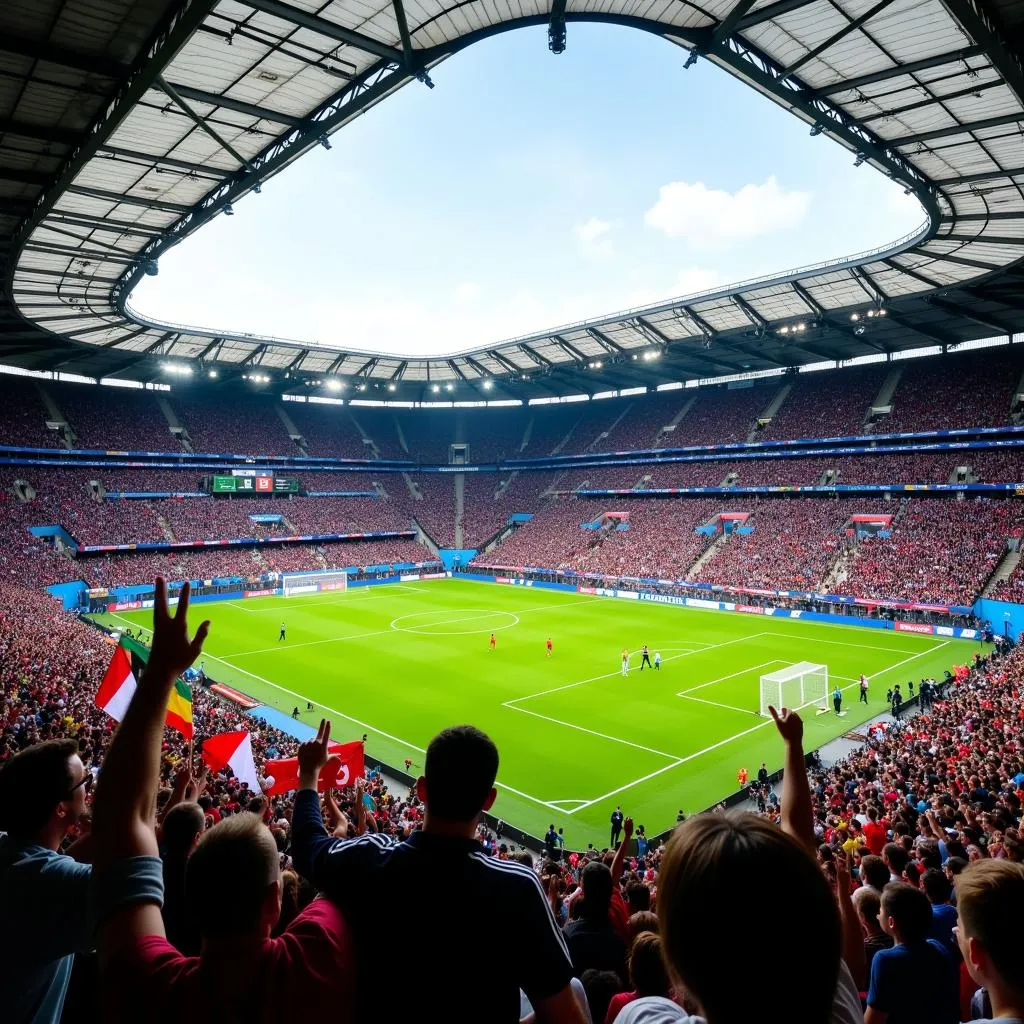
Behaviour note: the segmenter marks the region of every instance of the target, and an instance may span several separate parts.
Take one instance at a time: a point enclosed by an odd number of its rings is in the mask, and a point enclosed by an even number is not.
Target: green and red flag
[[[96,695],[95,704],[118,722],[122,720],[134,694],[149,656],[149,651],[145,646],[122,634]],[[193,736],[193,723],[191,687],[178,677],[171,692],[165,721],[166,725],[177,730],[187,739],[191,740]]]

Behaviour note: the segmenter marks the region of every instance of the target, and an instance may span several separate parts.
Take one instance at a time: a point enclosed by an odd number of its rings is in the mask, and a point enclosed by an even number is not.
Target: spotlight
[[[484,390],[491,390],[493,383],[489,380],[485,380],[483,383]]]
[[[341,390],[342,386],[341,382],[336,379],[332,379],[327,380],[326,385],[327,389],[331,391],[337,392]]]
[[[876,315],[879,317],[883,317],[887,316],[885,308],[881,308],[877,310]]]
[[[448,393],[454,390],[454,385],[451,383],[449,383],[445,385],[445,389]]]
[[[388,386],[388,391],[391,392],[395,392],[396,390],[396,385],[393,383],[389,383]]]
[[[859,321],[860,317],[861,316],[857,313],[852,313],[850,316],[850,320],[854,322],[855,322]]]
[[[358,385],[358,391],[363,392],[366,390],[366,383],[362,383]]]
[[[215,380],[218,376],[218,372],[215,368],[208,371],[208,377]]]
[[[225,215],[229,216],[233,216],[234,213],[233,206],[230,202],[224,205],[223,211]]]
[[[788,334],[790,329],[788,326],[783,326],[779,329],[778,333],[782,335]]]
[[[440,390],[440,386],[436,384],[432,385],[431,389],[433,393],[438,393]]]

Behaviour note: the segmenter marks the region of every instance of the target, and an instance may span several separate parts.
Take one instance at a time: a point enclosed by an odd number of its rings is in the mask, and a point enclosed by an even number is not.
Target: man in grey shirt
[[[10,1023],[58,1024],[76,952],[92,950],[96,922],[91,888],[92,868],[79,860],[87,856],[88,838],[78,841],[66,855],[58,852],[68,831],[83,817],[93,777],[80,760],[75,740],[50,740],[25,749],[0,769],[0,834],[0,869],[0,990],[3,994],[4,1020]]]

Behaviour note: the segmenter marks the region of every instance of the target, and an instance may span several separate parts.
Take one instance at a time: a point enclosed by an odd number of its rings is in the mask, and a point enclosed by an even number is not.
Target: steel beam
[[[744,17],[739,21],[738,30],[741,33],[752,27],[777,18],[811,4],[816,0],[777,0],[754,12]]]
[[[252,164],[242,155],[213,127],[190,107],[183,97],[168,83],[164,80],[162,76],[158,75],[155,84],[203,131],[244,168],[250,171],[254,170]]]
[[[187,205],[143,198],[138,196],[90,187],[70,185],[65,189],[66,192],[98,199],[116,205],[123,204],[141,206],[147,208],[180,215],[188,214],[192,208]]]
[[[1024,122],[1024,114],[1016,112],[943,128],[887,140],[886,145],[896,148],[959,135],[1001,126]]]
[[[907,330],[917,334],[945,347],[957,344],[959,340],[927,326],[918,324],[899,313],[890,309],[886,311],[888,319]]]
[[[972,321],[980,325],[1010,336],[1024,329],[1024,323],[1015,327],[1004,321],[996,315],[961,306],[955,303],[937,297],[926,299],[930,305],[951,315],[961,317]]]
[[[783,74],[785,78],[797,71],[807,63],[819,56],[851,33],[857,30],[867,22],[892,4],[895,0],[878,0],[877,3],[839,30],[814,47],[786,68]]]
[[[899,65],[892,68],[864,75],[817,89],[816,94],[823,97],[840,92],[854,91],[897,78],[911,75],[927,70],[985,55],[985,47],[975,45],[956,52],[943,54]]]
[[[712,339],[719,337],[719,333],[690,306],[685,304],[680,307],[683,311],[707,338]]]
[[[997,265],[993,265],[953,254],[942,253],[916,247],[913,247],[905,251],[925,256],[933,260],[949,262],[985,271],[992,271],[1000,269]]]
[[[241,0],[246,6],[263,12],[281,20],[375,55],[396,64],[404,64],[404,56],[401,51],[362,34],[277,0]]]
[[[968,36],[983,47],[988,58],[1020,102],[1024,104],[1024,66],[1019,55],[1011,50],[1001,30],[988,10],[986,0],[943,0],[943,5],[961,25]]]
[[[936,288],[941,287],[941,283],[927,277],[918,270],[903,266],[894,262],[892,258],[886,258],[880,261],[900,273],[906,274],[914,278],[924,284],[932,288]]]
[[[122,79],[128,72],[130,66],[105,57],[87,54],[54,44],[50,41],[33,40],[5,32],[0,38],[0,51],[69,68],[87,73],[117,80]]]
[[[175,82],[170,85],[184,99],[248,115],[260,120],[266,120],[293,127],[302,122],[300,118],[229,97],[209,92]]]
[[[45,186],[51,179],[51,175],[36,170],[8,167],[0,165],[0,180],[3,180],[38,186]]]
[[[145,165],[159,165],[181,170],[191,173],[210,176],[218,179],[228,177],[233,173],[232,171],[156,154],[147,154],[107,145],[100,147],[99,155],[118,158]]]
[[[7,118],[0,118],[0,135],[13,134],[26,138],[68,146],[73,146],[80,142],[82,137],[80,133],[50,125],[43,125],[18,121]]]
[[[1024,176],[1024,166],[1005,170],[995,170],[948,178],[934,179],[933,184],[939,187],[949,187],[1005,178]]]
[[[626,351],[611,339],[607,335],[595,328],[591,327],[583,328],[589,336],[598,342],[609,352],[615,354],[621,354]]]

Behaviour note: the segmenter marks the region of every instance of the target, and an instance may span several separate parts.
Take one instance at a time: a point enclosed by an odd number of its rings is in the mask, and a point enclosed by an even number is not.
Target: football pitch
[[[424,750],[433,735],[446,726],[468,722],[485,730],[497,743],[501,758],[495,814],[539,837],[553,821],[573,848],[608,845],[608,818],[617,803],[652,835],[672,826],[678,810],[696,812],[733,793],[741,765],[753,776],[763,760],[772,771],[782,764],[783,750],[771,720],[758,716],[760,676],[800,661],[823,662],[844,691],[844,717],[805,711],[805,745],[809,751],[886,710],[885,691],[894,683],[941,673],[979,650],[978,642],[712,611],[531,588],[449,579],[292,597],[194,604],[193,627],[206,615],[212,624],[203,658],[209,675],[287,713],[297,704],[307,725],[330,717],[333,737],[343,741],[368,734],[367,753],[397,767],[410,757],[414,773],[422,770]],[[151,626],[152,612],[138,611],[100,617],[111,626]],[[639,648],[645,643],[662,655],[662,669],[640,671]],[[856,679],[862,671],[871,679],[870,704],[858,703]],[[632,651],[629,677],[620,675],[620,651]],[[287,626],[287,640],[277,640],[282,621]],[[553,641],[553,656],[546,656],[546,638]],[[497,636],[496,650],[488,649],[491,632]]]

